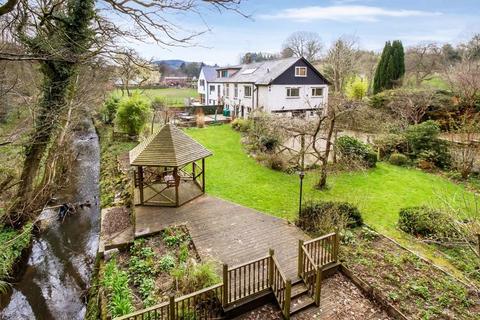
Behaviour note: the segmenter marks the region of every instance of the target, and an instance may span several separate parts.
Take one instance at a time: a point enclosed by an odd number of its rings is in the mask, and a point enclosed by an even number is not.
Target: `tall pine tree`
[[[387,41],[383,50],[374,78],[373,89],[374,94],[378,93],[386,89],[391,89],[399,82],[398,80],[402,78],[405,72],[404,51],[401,41],[396,40],[392,42]]]

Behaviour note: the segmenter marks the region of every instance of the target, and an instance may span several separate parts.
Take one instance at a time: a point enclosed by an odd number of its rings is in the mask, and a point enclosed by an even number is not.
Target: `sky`
[[[407,46],[425,42],[435,42],[441,44],[447,42],[455,44],[467,40],[476,32],[480,32],[480,0],[301,0],[244,0],[240,5],[241,12],[250,16],[248,18],[231,11],[223,12],[207,7],[200,8],[198,13],[176,14],[170,18],[186,34],[191,32],[202,33],[194,39],[189,47],[162,47],[157,44],[133,42],[129,45],[137,50],[143,57],[157,60],[170,59],[178,59],[222,65],[237,64],[243,52],[265,52],[274,53],[279,52],[285,39],[295,31],[317,32],[327,48],[335,39],[343,35],[354,36],[362,49],[381,51],[385,41],[399,39]]]

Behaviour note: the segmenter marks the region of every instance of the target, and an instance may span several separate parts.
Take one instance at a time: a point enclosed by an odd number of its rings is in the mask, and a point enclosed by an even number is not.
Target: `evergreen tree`
[[[373,90],[374,94],[381,92],[383,90],[393,88],[403,76],[405,73],[404,50],[402,43],[398,39],[392,42],[387,41],[383,50],[375,75],[373,85]]]

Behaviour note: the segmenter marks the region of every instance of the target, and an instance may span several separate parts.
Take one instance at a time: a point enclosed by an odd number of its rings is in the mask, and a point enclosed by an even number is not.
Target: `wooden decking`
[[[296,227],[283,220],[246,207],[213,197],[205,195],[177,208],[142,206],[135,207],[136,226],[135,236],[145,235],[157,232],[171,225],[186,224],[188,228],[193,241],[202,259],[211,259],[234,266],[264,256],[268,253],[269,248],[274,248],[276,256],[283,270],[288,278],[297,279],[298,239],[307,240],[308,236]]]

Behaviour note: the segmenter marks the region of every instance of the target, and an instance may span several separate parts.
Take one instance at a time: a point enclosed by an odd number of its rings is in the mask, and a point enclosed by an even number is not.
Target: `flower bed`
[[[358,277],[370,285],[385,299],[389,301],[399,310],[408,317],[414,319],[477,319],[480,312],[480,299],[478,293],[414,254],[398,245],[394,242],[366,228],[359,228],[347,234],[344,240],[345,244],[340,249],[342,263],[351,270]]]
[[[129,249],[121,251],[106,262],[102,275],[101,283],[106,296],[108,313],[113,317],[130,313],[136,310],[143,309],[168,300],[171,295],[178,297],[208,287],[221,281],[215,270],[215,266],[211,261],[201,262],[185,226],[178,226],[166,229],[157,234],[142,238],[136,239]]]

